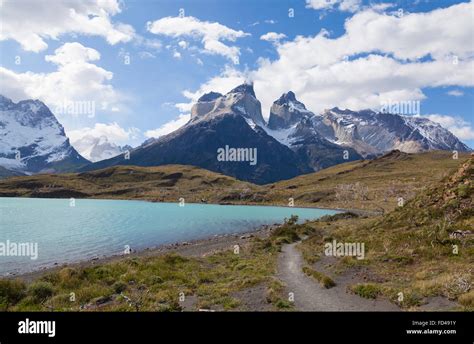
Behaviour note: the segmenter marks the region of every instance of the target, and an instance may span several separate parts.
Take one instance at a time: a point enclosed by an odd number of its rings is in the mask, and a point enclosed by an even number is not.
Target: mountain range
[[[0,165],[10,171],[29,174],[67,171],[89,163],[89,161],[82,157],[70,143],[62,126],[46,105],[38,100],[25,100],[15,103],[10,99],[0,95]]]
[[[243,84],[224,94],[212,92],[203,95],[192,107],[190,121],[178,130],[159,138],[150,139],[134,149],[117,147],[105,139],[95,138],[81,142],[91,148],[83,147],[79,148],[92,163],[85,159],[70,145],[62,127],[45,105],[39,101],[25,100],[16,104],[4,96],[0,100],[0,165],[10,170],[23,173],[74,171],[89,171],[119,165],[154,166],[172,164],[193,165],[255,183],[264,184],[308,173],[341,163],[380,155],[395,149],[410,153],[432,150],[448,150],[469,151],[470,149],[445,128],[427,118],[377,112],[371,110],[355,111],[333,108],[318,114],[312,112],[289,91],[276,100],[271,107],[268,123],[264,120],[260,103],[251,84]],[[256,163],[252,164],[248,159],[248,150],[256,150]],[[218,158],[217,151],[225,149],[228,153],[225,160]],[[20,151],[20,160],[14,158],[16,151]],[[120,154],[125,151],[131,154]]]

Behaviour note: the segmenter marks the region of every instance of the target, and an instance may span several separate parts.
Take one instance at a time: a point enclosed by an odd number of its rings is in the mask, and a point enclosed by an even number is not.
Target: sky
[[[47,104],[64,127],[74,146],[86,137],[104,137],[118,145],[138,145],[148,138],[161,136],[178,128],[188,122],[191,105],[204,93],[211,91],[225,93],[244,82],[253,82],[257,98],[262,102],[262,114],[268,119],[270,106],[282,93],[292,90],[308,109],[316,113],[335,106],[357,110],[371,108],[379,111],[384,105],[419,101],[419,112],[406,114],[428,117],[450,130],[470,147],[474,147],[474,3],[467,1],[433,0],[366,1],[362,0],[200,0],[182,1],[162,0],[124,1],[108,0],[74,0],[62,1],[0,0],[0,93],[14,100],[39,99]]]

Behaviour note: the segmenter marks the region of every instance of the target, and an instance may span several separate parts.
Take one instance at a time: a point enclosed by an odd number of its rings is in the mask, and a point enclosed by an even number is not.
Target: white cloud
[[[443,127],[450,131],[461,140],[474,140],[474,130],[470,124],[461,118],[453,116],[436,114],[429,115],[423,116],[428,118],[434,122],[439,123]]]
[[[306,7],[311,8],[317,10],[326,10],[338,8],[340,11],[353,12],[358,11],[361,7],[361,0],[306,0]]]
[[[163,136],[172,132],[178,129],[186,124],[190,119],[190,114],[180,114],[178,118],[170,121],[164,124],[158,128],[153,130],[149,130],[144,133],[145,136],[149,138],[157,138],[161,136]]]
[[[199,89],[193,92],[189,90],[184,90],[183,95],[190,101],[186,103],[178,103],[175,105],[179,110],[181,112],[189,112],[193,104],[204,94],[212,91],[222,93],[222,94],[226,93],[238,85],[243,83],[246,79],[245,73],[239,71],[227,65],[222,72],[219,77],[212,78],[205,83],[201,85]]]
[[[135,34],[133,27],[122,23],[113,23],[111,17],[121,12],[119,1],[115,0],[88,0],[48,1],[47,5],[40,1],[29,1],[19,0],[17,1],[5,1],[1,2],[2,26],[0,33],[0,41],[11,39],[19,42],[24,50],[36,52],[42,51],[48,47],[46,40],[51,39],[58,40],[63,34],[77,34],[103,36],[109,44],[131,41]]]
[[[281,33],[272,32],[268,32],[260,37],[261,40],[272,42],[278,42],[283,39],[287,37],[285,34]]]
[[[147,23],[147,28],[151,33],[164,35],[176,38],[183,37],[188,37],[202,41],[203,47],[203,52],[210,54],[219,55],[223,56],[229,59],[235,64],[239,63],[240,48],[234,46],[226,45],[221,41],[235,42],[237,39],[250,35],[240,30],[234,30],[217,22],[200,21],[199,19],[192,17],[165,17],[155,21]]]
[[[110,142],[121,145],[126,143],[136,138],[139,133],[139,129],[135,128],[124,129],[120,125],[115,122],[107,124],[105,123],[95,123],[94,127],[86,127],[74,130],[67,131],[67,135],[70,139],[72,144],[86,136],[90,136],[95,138],[99,138],[103,136],[107,137]]]
[[[100,53],[77,42],[67,43],[56,49],[54,55],[46,55],[45,60],[57,65],[57,70],[49,73],[38,73],[30,72],[18,73],[0,66],[0,86],[2,93],[16,101],[30,98],[43,100],[50,108],[64,107],[64,104],[74,102],[78,103],[86,101],[93,104],[96,109],[106,110],[114,107],[118,107],[117,103],[121,97],[109,82],[114,74],[90,62],[100,60]]]
[[[448,92],[447,93],[447,94],[452,96],[459,97],[463,96],[464,94],[464,92],[460,90],[452,90]]]
[[[174,51],[173,56],[173,57],[177,59],[181,59],[181,53],[177,51]]]
[[[66,133],[70,139],[70,141],[74,148],[84,157],[89,160],[94,162],[113,157],[121,153],[119,146],[123,145],[131,141],[136,139],[139,133],[139,129],[135,128],[130,128],[126,130],[119,126],[116,122],[107,124],[103,123],[97,123],[92,127],[86,127],[74,130],[67,131]]]
[[[195,92],[185,92],[189,99],[193,99],[211,90],[208,86],[223,87],[227,91],[246,78],[254,82],[255,91],[262,104],[263,115],[267,118],[270,106],[282,93],[293,90],[312,112],[319,112],[326,108],[336,106],[358,110],[366,108],[378,108],[386,100],[398,101],[421,100],[427,97],[422,93],[422,88],[445,86],[474,87],[474,49],[472,43],[472,34],[474,26],[470,13],[474,10],[474,3],[463,3],[425,13],[405,14],[402,18],[368,9],[357,13],[345,21],[345,33],[337,38],[331,38],[325,29],[315,36],[305,37],[300,36],[291,41],[283,42],[277,46],[278,59],[260,59],[258,68],[249,72],[230,72],[226,70],[220,75],[208,81]]]
[[[188,43],[186,41],[182,40],[178,42],[179,47],[183,48],[181,49],[186,49],[188,47]]]

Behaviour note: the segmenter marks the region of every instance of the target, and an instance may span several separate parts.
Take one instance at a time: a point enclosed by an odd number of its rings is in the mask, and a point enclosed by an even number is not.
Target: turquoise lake
[[[302,208],[255,206],[188,204],[181,206],[177,203],[155,203],[140,201],[76,199],[74,208],[67,199],[0,198],[0,249],[10,243],[9,252],[0,252],[0,275],[23,273],[58,264],[77,262],[93,258],[121,254],[127,245],[133,250],[141,250],[175,242],[188,241],[220,235],[247,232],[266,224],[282,223],[285,217],[298,214],[300,220],[316,219],[324,215],[338,213],[333,210]],[[37,260],[30,257],[9,255],[12,251],[12,243],[37,243]]]

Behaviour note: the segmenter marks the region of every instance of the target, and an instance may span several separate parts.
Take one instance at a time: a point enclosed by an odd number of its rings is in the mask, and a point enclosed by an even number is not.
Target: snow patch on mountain
[[[26,172],[38,172],[44,170],[52,170],[66,159],[72,159],[72,164],[82,164],[87,162],[70,145],[62,126],[44,103],[38,100],[25,100],[15,103],[10,99],[0,95],[0,166],[10,169]]]

